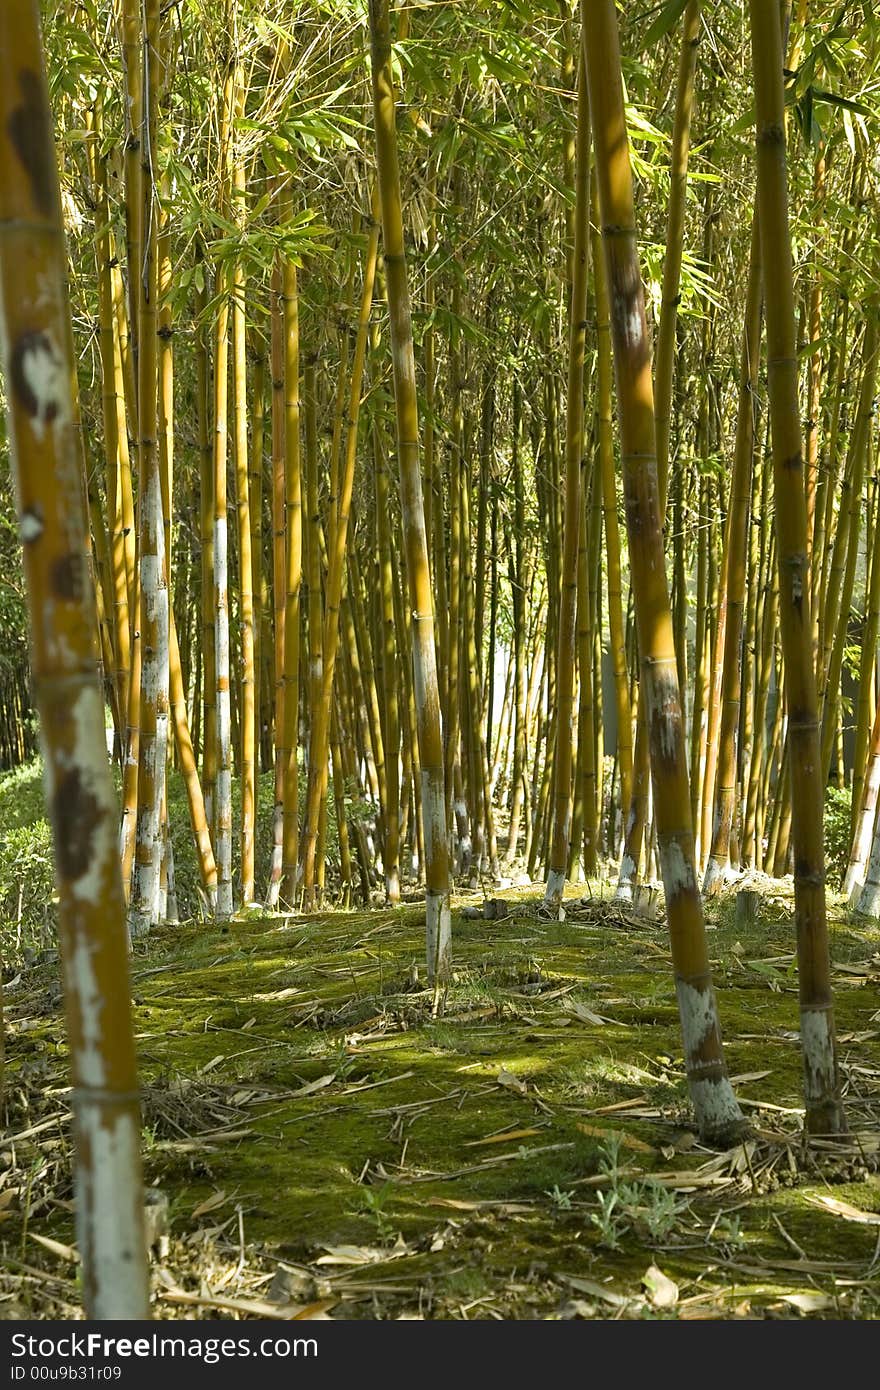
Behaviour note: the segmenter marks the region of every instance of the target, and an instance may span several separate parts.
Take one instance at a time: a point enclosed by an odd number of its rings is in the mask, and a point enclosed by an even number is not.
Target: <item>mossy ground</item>
[[[157,1316],[216,1315],[223,1298],[324,1301],[331,1317],[609,1316],[877,1316],[880,1185],[875,1174],[880,1096],[880,937],[837,913],[832,923],[838,1034],[854,1142],[839,1157],[804,1150],[799,1137],[801,1080],[791,907],[780,887],[748,930],[735,924],[732,898],[713,905],[712,955],[730,1069],[756,1135],[726,1156],[704,1149],[691,1131],[664,925],[617,914],[601,897],[561,924],[539,919],[533,902],[511,902],[512,915],[500,921],[454,919],[455,977],[438,1016],[423,980],[421,908],[237,921],[225,929],[193,924],[157,932],[132,960],[136,1026],[145,1097],[145,1172],[170,1198],[172,1247],[157,1267]],[[71,1267],[32,1237],[72,1241],[68,1150],[62,1121],[13,1147],[0,1194],[0,1238],[10,1263],[3,1290],[13,1315],[48,1316],[39,1300],[55,1296],[38,1274],[69,1281]],[[9,994],[9,1135],[63,1112],[66,1075],[58,988],[51,967],[42,967]],[[646,1301],[641,1277],[653,1262],[679,1286],[676,1306],[661,1310]],[[823,1203],[828,1198],[863,1213],[858,1221]]]

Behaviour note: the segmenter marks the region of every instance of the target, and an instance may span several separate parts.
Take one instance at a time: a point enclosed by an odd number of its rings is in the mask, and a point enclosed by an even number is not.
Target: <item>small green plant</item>
[[[607,1190],[597,1191],[598,1211],[591,1213],[591,1223],[599,1229],[601,1243],[613,1250],[619,1249],[623,1235],[631,1231],[652,1241],[663,1240],[671,1234],[686,1203],[678,1201],[670,1190],[650,1178],[629,1183],[623,1181],[619,1163],[620,1141],[616,1136],[606,1142],[599,1164],[600,1171],[609,1178]]]
[[[619,1201],[619,1193],[615,1188],[606,1192],[598,1191],[597,1196],[599,1204],[599,1211],[591,1214],[591,1221],[599,1230],[601,1244],[612,1250],[617,1250],[620,1246],[622,1236],[628,1228],[626,1220],[618,1209]]]
[[[346,1080],[358,1065],[358,1058],[349,1051],[344,1039],[339,1042],[337,1049],[333,1051],[331,1064],[337,1079]]]
[[[672,1191],[649,1179],[644,1183],[638,1185],[639,1217],[652,1240],[663,1240],[673,1231],[679,1215],[685,1208],[686,1204],[677,1202]]]
[[[359,1192],[362,1213],[368,1216],[374,1220],[379,1238],[383,1240],[390,1239],[393,1234],[393,1226],[389,1216],[385,1209],[388,1202],[393,1193],[393,1183],[387,1182],[379,1186],[362,1186]]]
[[[157,1132],[158,1126],[155,1124],[142,1126],[142,1145],[144,1152],[149,1152],[155,1148],[158,1142]]]
[[[570,1211],[572,1208],[572,1199],[575,1194],[573,1190],[567,1191],[561,1190],[558,1184],[554,1184],[553,1189],[545,1189],[545,1195],[549,1197],[556,1209],[560,1211]]]

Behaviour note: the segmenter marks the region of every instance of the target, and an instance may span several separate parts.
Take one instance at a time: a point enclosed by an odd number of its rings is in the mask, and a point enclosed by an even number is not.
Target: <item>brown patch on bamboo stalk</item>
[[[105,809],[85,782],[78,768],[73,768],[60,778],[53,790],[49,810],[55,838],[57,864],[63,878],[76,881],[86,873],[92,860],[94,833],[105,813]]]
[[[85,572],[84,558],[81,553],[70,553],[55,560],[50,568],[50,585],[57,598],[72,601],[82,596],[85,586]]]
[[[35,204],[44,216],[51,216],[55,208],[55,170],[47,160],[47,150],[51,147],[52,133],[48,121],[48,113],[42,100],[42,86],[38,75],[29,68],[21,68],[16,74],[22,98],[21,105],[13,109],[8,119],[8,129],[11,140],[30,182]]]

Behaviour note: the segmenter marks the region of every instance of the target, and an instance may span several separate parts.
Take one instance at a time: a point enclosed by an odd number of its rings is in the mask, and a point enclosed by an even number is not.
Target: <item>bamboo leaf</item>
[[[214,1192],[211,1196],[200,1203],[193,1210],[192,1215],[192,1219],[196,1219],[222,1206],[227,1199],[226,1193],[222,1189]]]
[[[527,1085],[523,1080],[503,1067],[499,1071],[497,1078],[497,1083],[501,1086],[513,1091],[518,1094],[523,1095],[527,1094]]]
[[[648,1293],[649,1300],[654,1307],[662,1309],[674,1307],[678,1300],[679,1292],[678,1285],[661,1271],[657,1266],[652,1264],[642,1277],[642,1282]]]
[[[813,1291],[783,1295],[783,1301],[803,1313],[821,1312],[834,1307],[834,1300],[827,1295]]]
[[[686,8],[687,0],[667,0],[666,4],[662,6],[660,12],[645,32],[642,40],[644,50],[648,50],[660,39],[671,31]]]
[[[71,1263],[77,1263],[80,1259],[80,1254],[75,1248],[34,1232],[30,1232],[29,1237],[44,1248],[61,1259]]]
[[[866,1225],[880,1226],[880,1213],[866,1212],[843,1200],[821,1194],[816,1196],[808,1195],[807,1200],[813,1205],[849,1221]]]

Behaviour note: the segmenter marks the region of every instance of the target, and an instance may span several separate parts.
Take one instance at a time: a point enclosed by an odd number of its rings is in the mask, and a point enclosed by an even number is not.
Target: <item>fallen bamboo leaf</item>
[[[293,1099],[307,1096],[327,1087],[336,1079],[336,1073],[332,1074],[327,1074],[293,1091],[282,1093],[284,1099]]]
[[[603,1115],[630,1109],[643,1105],[649,1100],[646,1094],[630,1099],[580,1112],[590,1115]],[[660,1110],[650,1112],[656,1116],[660,1116]]]
[[[196,1219],[201,1216],[215,1210],[227,1200],[225,1191],[219,1190],[197,1205],[192,1212],[192,1219]]]
[[[732,1180],[729,1176],[718,1174],[706,1174],[682,1171],[670,1174],[657,1173],[651,1174],[651,1182],[662,1186],[685,1191],[703,1187],[725,1186],[730,1184]]]
[[[760,1101],[742,1096],[738,1096],[739,1103],[753,1108],[783,1114],[797,1116],[803,1116],[805,1112],[803,1107],[785,1107],[773,1103]]]
[[[316,1301],[306,1305],[299,1311],[289,1314],[290,1320],[309,1320],[324,1319],[329,1309],[333,1307],[338,1300],[330,1298]]]
[[[662,1309],[674,1307],[678,1300],[679,1290],[677,1284],[660,1270],[656,1265],[652,1264],[642,1277],[642,1283],[647,1291],[649,1300],[654,1307]]]
[[[527,1085],[523,1080],[502,1066],[496,1078],[498,1084],[523,1096],[527,1093]]]
[[[212,1059],[204,1066],[200,1069],[199,1074],[204,1075],[213,1070],[225,1060],[225,1054],[219,1054]]]
[[[538,1135],[543,1131],[535,1128],[521,1128],[507,1131],[503,1133],[491,1135],[485,1138],[464,1143],[463,1147],[477,1147],[502,1143]]]
[[[186,1153],[190,1152],[209,1151],[215,1143],[230,1142],[253,1135],[255,1131],[249,1128],[209,1131],[202,1139],[193,1139],[166,1141],[161,1141],[154,1146],[157,1151]]]
[[[393,1179],[400,1183],[450,1181],[462,1176],[484,1171],[509,1162],[529,1159],[548,1152],[574,1149],[574,1141],[532,1147],[528,1148],[521,1146],[514,1151],[490,1157],[479,1163],[448,1172],[442,1173],[432,1170],[415,1173],[400,1174]],[[605,1176],[601,1174],[601,1181],[607,1181]]]
[[[621,1147],[641,1153],[654,1154],[654,1148],[643,1141],[620,1130],[588,1124],[577,1120],[576,1128],[585,1135],[603,1140],[616,1139]]]
[[[783,1295],[783,1301],[803,1313],[808,1313],[824,1311],[834,1307],[834,1300],[822,1293],[810,1291],[806,1292]]]
[[[35,1233],[29,1232],[30,1238],[58,1257],[72,1263],[80,1262],[80,1253],[73,1247]]]
[[[330,1299],[306,1305],[291,1305],[283,1308],[261,1300],[240,1299],[209,1295],[199,1295],[169,1290],[159,1290],[157,1296],[162,1300],[174,1303],[250,1314],[256,1317],[279,1320],[293,1320],[322,1317],[338,1300]]]
[[[18,1133],[0,1140],[0,1148],[8,1148],[23,1140],[30,1138],[51,1128],[56,1125],[69,1123],[71,1116],[62,1112],[49,1118]]]
[[[323,1246],[327,1253],[316,1260],[316,1264],[321,1266],[330,1265],[356,1266],[372,1264],[400,1258],[412,1253],[411,1249],[401,1238],[390,1250],[373,1247],[363,1247],[351,1245],[331,1246]]]
[[[578,1001],[569,998],[564,1001],[563,1008],[583,1022],[598,1026],[610,1025],[615,1026],[622,1026],[615,1020],[599,1015]]]
[[[629,1298],[590,1280],[565,1274],[559,1274],[557,1277],[579,1292],[586,1293],[616,1307],[625,1307],[633,1301]]]
[[[435,1197],[427,1200],[426,1205],[461,1211],[473,1211],[487,1209],[492,1209],[502,1215],[526,1214],[534,1210],[536,1204],[509,1202],[498,1199],[468,1200]]]
[[[411,1070],[378,1081],[361,1084],[354,1084],[338,1094],[343,1097],[408,1079],[414,1076],[415,1072]]]
[[[847,1220],[862,1224],[880,1226],[880,1213],[866,1212],[842,1200],[823,1195],[807,1195],[807,1200],[813,1205],[824,1209]]]
[[[275,1092],[253,1089],[238,1090],[229,1097],[229,1104],[236,1107],[247,1105],[256,1104],[275,1099]]]

